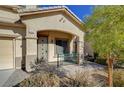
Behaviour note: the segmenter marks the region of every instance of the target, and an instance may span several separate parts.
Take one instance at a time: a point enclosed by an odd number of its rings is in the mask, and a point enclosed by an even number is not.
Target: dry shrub
[[[87,87],[90,86],[88,87],[93,86],[96,84],[90,80],[89,73],[88,71],[80,72],[81,71],[76,71],[76,73],[72,75],[68,75],[68,76],[61,79],[61,86],[66,87]]]
[[[95,83],[96,81],[96,86],[99,87],[106,87],[107,85],[107,77],[103,75],[97,73],[93,73],[95,74],[92,74],[92,78],[93,76]]]
[[[27,79],[26,79],[19,84],[18,86],[23,87],[55,87],[53,86],[58,87],[60,82],[60,78],[56,75],[51,73],[41,73],[43,74],[39,73],[37,74],[36,74]]]
[[[31,72],[34,74],[35,74],[43,72],[47,73],[51,73],[55,74],[60,77],[64,77],[65,76],[65,72],[64,69],[59,68],[58,69],[56,65],[51,65],[47,63],[43,62],[38,62],[40,63],[36,63],[32,65],[32,69],[36,69],[35,70]]]
[[[113,83],[114,87],[124,87],[124,70],[120,70],[122,69],[118,70],[115,70],[113,74]]]
[[[95,85],[94,82],[90,82],[93,80],[90,80],[88,72],[81,72],[77,71],[75,74],[71,75],[71,74],[67,76],[63,77],[60,77],[55,74],[51,73],[40,73],[34,74],[28,78],[24,80],[16,86],[23,87],[90,87]]]

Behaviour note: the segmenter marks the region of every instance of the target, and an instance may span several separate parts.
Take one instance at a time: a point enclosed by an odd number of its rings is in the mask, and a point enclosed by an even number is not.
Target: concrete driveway
[[[3,85],[9,78],[15,70],[0,70],[0,87],[4,86]]]
[[[20,69],[16,70],[1,70],[0,73],[0,87],[11,87],[15,85],[20,82],[26,78],[30,76],[29,74],[24,71]]]

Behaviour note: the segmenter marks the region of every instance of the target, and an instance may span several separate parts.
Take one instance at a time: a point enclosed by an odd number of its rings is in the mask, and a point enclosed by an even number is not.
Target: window
[[[56,39],[56,54],[65,54],[69,52],[68,45],[68,40],[64,40]]]

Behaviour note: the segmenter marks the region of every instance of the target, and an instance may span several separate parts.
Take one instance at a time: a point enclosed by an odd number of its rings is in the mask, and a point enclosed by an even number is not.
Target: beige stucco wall
[[[23,21],[27,26],[27,31],[28,29],[27,35],[30,36],[36,36],[36,33],[35,33],[36,31],[45,30],[58,30],[66,32],[80,36],[84,35],[85,34],[81,31],[82,30],[78,28],[73,22],[68,19],[67,18],[65,15],[61,14],[54,14],[56,15],[52,15],[43,17],[41,16],[40,18],[36,18],[24,20]],[[32,33],[33,33],[35,34],[31,34]]]
[[[18,14],[10,9],[0,6],[0,22],[6,22],[13,23],[19,20],[20,19],[19,14]]]
[[[26,51],[22,49],[25,48],[22,46],[24,46],[22,41],[25,35],[25,29],[21,28],[10,27],[8,26],[9,27],[5,26],[7,27],[1,26],[0,27],[0,37],[6,38],[9,37],[13,38],[13,43],[14,41],[13,45],[14,43],[13,47],[14,45],[13,49],[14,47],[13,53],[14,51],[14,56],[13,54],[14,58],[14,68],[19,69],[21,68],[22,60],[23,60],[22,57],[25,56],[23,52]]]

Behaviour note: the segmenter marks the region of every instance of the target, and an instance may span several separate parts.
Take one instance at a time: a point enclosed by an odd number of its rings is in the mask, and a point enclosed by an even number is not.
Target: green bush
[[[106,60],[107,59],[97,58],[95,62],[102,65],[107,65]]]
[[[118,60],[114,65],[114,67],[119,68],[124,68],[124,60]]]
[[[113,75],[113,86],[116,87],[124,87],[124,70],[122,69],[118,69],[120,70],[114,70]]]

